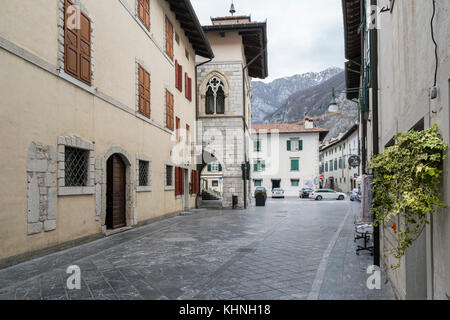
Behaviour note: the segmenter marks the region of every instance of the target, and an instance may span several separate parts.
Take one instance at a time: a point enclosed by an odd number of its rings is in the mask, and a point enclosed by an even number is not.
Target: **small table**
[[[364,239],[364,246],[357,245],[356,253],[358,256],[360,251],[369,251],[373,257],[373,244],[372,246],[368,246],[368,242],[370,238],[373,233],[373,226],[371,225],[365,224],[367,225],[362,225],[357,227],[356,230],[357,235],[358,233],[358,238],[360,238]]]

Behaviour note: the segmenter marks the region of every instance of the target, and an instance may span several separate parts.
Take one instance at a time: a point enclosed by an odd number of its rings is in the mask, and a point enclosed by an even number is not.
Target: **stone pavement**
[[[252,207],[247,210],[199,210],[190,215],[180,216],[118,234],[84,245],[8,268],[0,271],[0,299],[263,299],[395,299],[390,285],[382,282],[382,289],[370,291],[366,287],[366,269],[373,259],[368,253],[355,254],[356,245],[353,240],[353,216],[357,205],[347,201],[314,201],[289,198],[284,200],[268,200],[266,207]],[[78,265],[81,269],[82,281],[80,290],[68,290],[66,286],[67,275],[66,268],[70,265]]]

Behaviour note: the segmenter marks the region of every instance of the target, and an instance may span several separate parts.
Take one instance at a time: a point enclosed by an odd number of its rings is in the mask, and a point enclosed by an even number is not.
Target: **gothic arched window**
[[[211,87],[208,87],[208,89],[206,93],[206,109],[205,107],[206,114],[214,114],[214,95],[213,91]]]
[[[224,85],[220,79],[216,77],[212,77],[208,82],[207,86],[206,97],[206,101],[205,110],[206,114],[225,114],[225,98]]]

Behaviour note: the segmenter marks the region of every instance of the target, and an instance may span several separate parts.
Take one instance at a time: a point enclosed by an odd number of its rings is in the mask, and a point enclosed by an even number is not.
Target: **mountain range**
[[[357,120],[358,114],[357,102],[347,100],[343,91],[345,88],[345,75],[342,69],[338,68],[329,68],[321,72],[313,72],[277,79],[269,83],[264,83],[260,81],[252,81],[252,123],[291,123],[303,120],[305,116],[316,117],[325,116],[315,121],[315,126],[327,129],[330,131],[326,139],[337,137],[341,133],[345,132],[352,127]],[[339,114],[335,114],[327,116],[333,88],[335,89],[336,95],[336,99],[339,109]]]

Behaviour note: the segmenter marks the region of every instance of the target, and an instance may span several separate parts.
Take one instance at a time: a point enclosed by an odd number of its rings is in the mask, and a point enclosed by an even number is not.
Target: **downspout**
[[[255,62],[262,54],[264,54],[267,49],[267,45],[261,52],[242,68],[242,79],[243,107],[243,121],[244,141],[243,145],[244,149],[244,159],[245,167],[248,161],[247,157],[246,146],[247,148],[246,133],[246,98],[245,89],[246,85],[245,78],[245,72],[249,66]],[[247,206],[247,181],[248,180],[244,179],[244,207],[246,210]]]
[[[378,31],[376,27],[370,31],[371,33],[371,67],[372,101],[373,101],[372,108],[372,119],[373,139],[372,144],[373,150],[373,155],[379,155],[379,144],[378,103]],[[380,241],[379,234],[380,230],[378,225],[374,227],[373,234],[374,256],[374,265],[380,266]],[[371,0],[371,5],[376,6],[377,4],[377,0]],[[374,214],[373,218],[376,219],[376,215]]]

